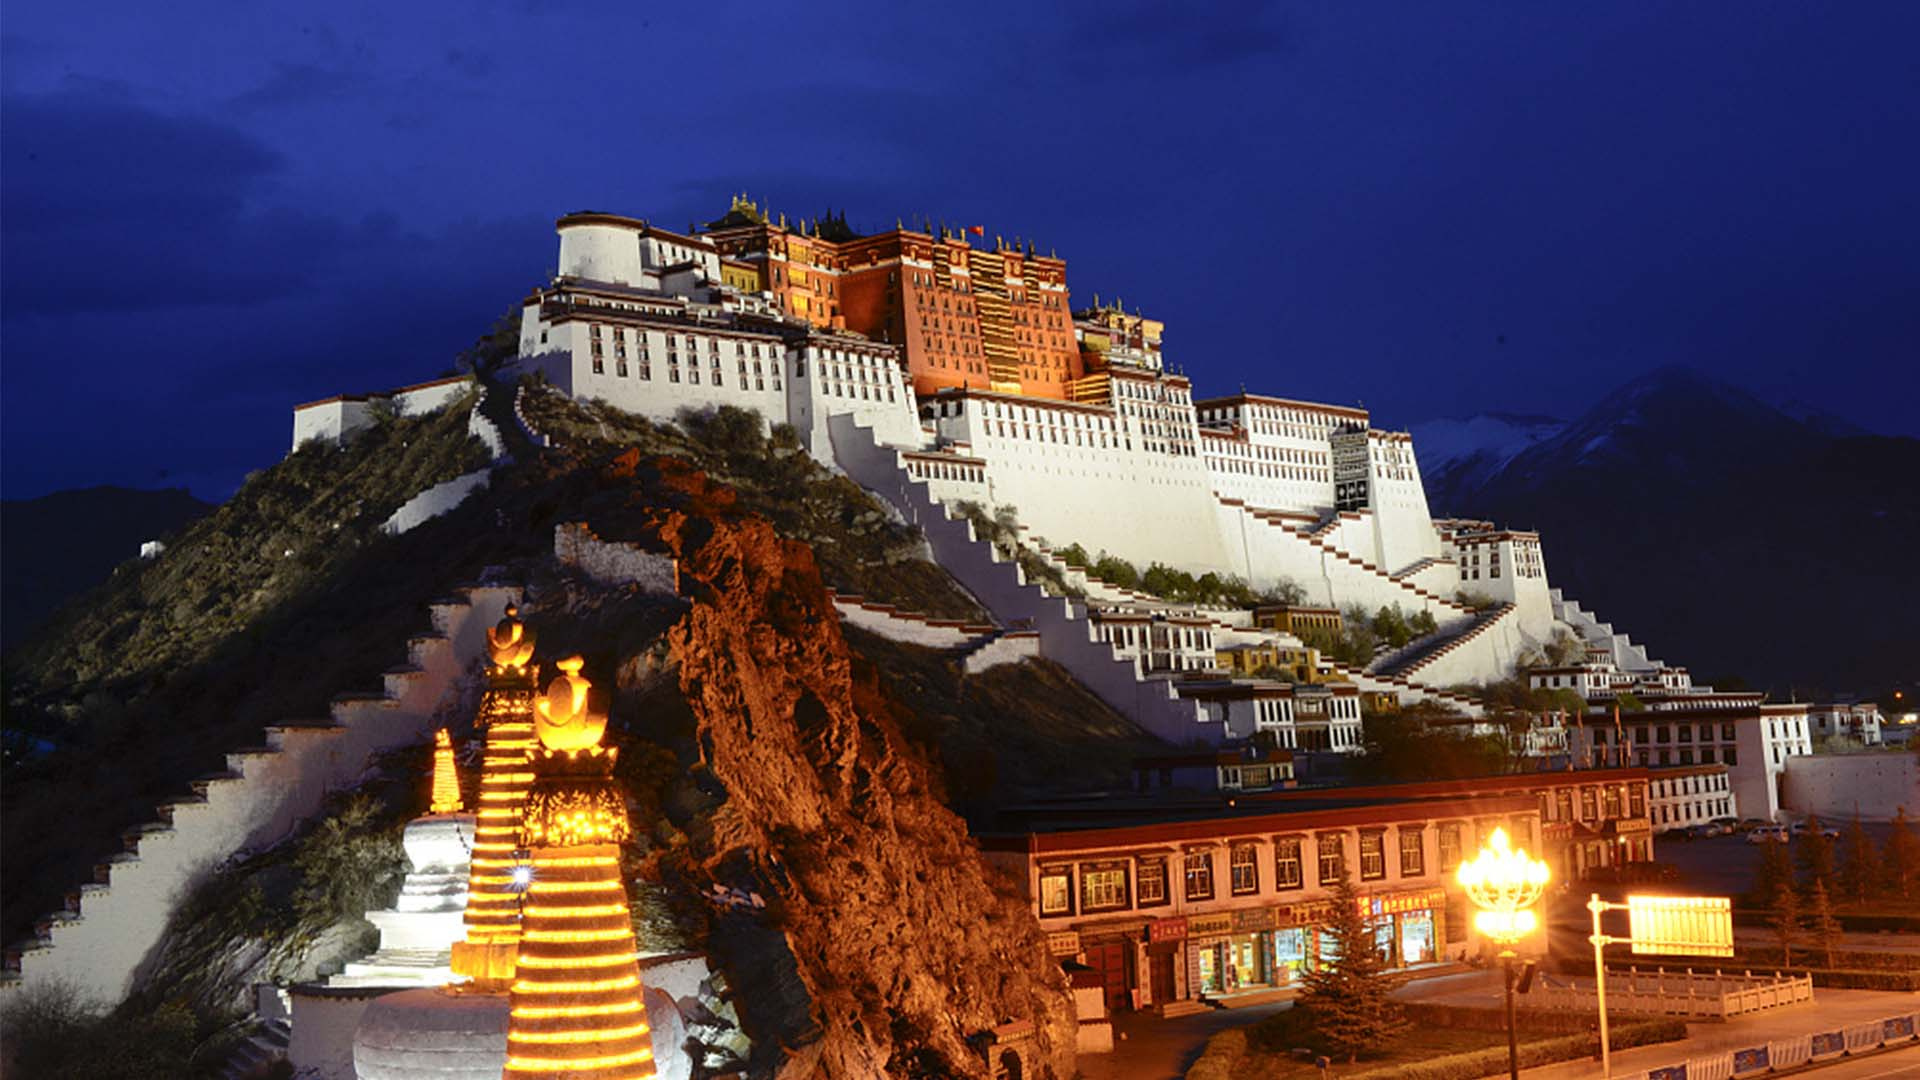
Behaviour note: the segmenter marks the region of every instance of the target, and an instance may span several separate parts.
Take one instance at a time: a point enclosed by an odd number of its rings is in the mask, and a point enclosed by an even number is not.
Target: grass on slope
[[[43,687],[87,688],[137,682],[204,659],[221,641],[334,572],[343,562],[379,539],[379,526],[405,501],[426,488],[481,467],[490,457],[481,442],[465,433],[469,408],[456,406],[425,417],[385,421],[359,433],[345,448],[311,441],[275,466],[251,474],[233,498],[193,526],[157,560],[123,564],[103,586],[68,607],[41,633],[8,658],[10,673]]]
[[[982,620],[985,616],[973,599],[925,555],[918,531],[895,520],[881,503],[846,476],[829,471],[802,450],[791,426],[778,424],[769,433],[757,414],[726,406],[708,413],[683,412],[680,425],[656,423],[603,403],[571,401],[542,380],[529,379],[523,407],[534,427],[559,442],[563,450],[586,455],[635,447],[648,454],[665,454],[684,459],[737,491],[741,507],[767,518],[781,535],[809,544],[825,580],[835,590],[937,617]]]
[[[344,451],[309,448],[251,478],[232,502],[199,524],[158,562],[130,567],[67,611],[42,639],[8,658],[6,727],[34,732],[52,749],[8,764],[0,796],[0,943],[13,944],[28,934],[34,920],[58,908],[65,891],[92,878],[92,864],[120,849],[120,832],[156,818],[155,805],[184,793],[193,777],[225,770],[225,752],[262,743],[264,725],[325,717],[330,699],[343,690],[378,690],[381,672],[405,661],[405,640],[428,628],[426,604],[484,570],[551,549],[551,522],[526,530],[502,529],[489,498],[475,497],[454,512],[398,537],[382,537],[377,525],[421,487],[470,469],[484,453],[466,433],[464,409],[368,433]]]
[[[998,805],[1035,791],[1124,790],[1131,785],[1131,762],[1135,757],[1167,752],[1171,748],[1104,704],[1057,665],[1044,659],[1000,666],[966,676],[952,654],[898,642],[842,624],[849,647],[874,665],[882,684],[901,701],[912,704],[912,716],[903,721],[911,738],[931,748],[946,778],[950,804],[978,825]]]

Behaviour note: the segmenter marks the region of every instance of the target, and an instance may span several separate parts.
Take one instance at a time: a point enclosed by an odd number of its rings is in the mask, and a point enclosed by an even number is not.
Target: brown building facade
[[[1274,803],[1272,812],[1193,820],[1107,825],[1044,825],[979,839],[987,859],[1018,881],[1048,937],[1054,955],[1077,959],[1095,971],[1110,1009],[1164,1009],[1203,999],[1245,999],[1294,987],[1331,944],[1324,932],[1337,879],[1352,875],[1381,953],[1393,969],[1416,969],[1459,958],[1471,949],[1471,911],[1452,871],[1500,827],[1531,849],[1539,843],[1538,803],[1522,794],[1350,803],[1345,791],[1324,791]]]
[[[845,230],[795,229],[764,219],[750,203],[739,202],[703,235],[729,262],[753,268],[784,314],[902,346],[916,393],[923,399],[943,388],[967,387],[1065,400],[1084,371],[1072,319],[1064,260],[997,243],[992,251],[975,248],[961,233],[935,235],[901,227],[871,236],[855,236]]]

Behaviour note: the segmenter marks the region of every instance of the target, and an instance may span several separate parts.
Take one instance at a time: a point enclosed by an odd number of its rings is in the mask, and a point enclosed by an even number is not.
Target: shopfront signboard
[[[1232,927],[1235,932],[1254,932],[1274,929],[1276,921],[1273,908],[1260,908],[1236,910],[1232,914]]]
[[[1148,940],[1153,943],[1158,943],[1182,940],[1188,936],[1189,932],[1188,920],[1184,917],[1174,917],[1154,921],[1148,925]]]
[[[1047,935],[1049,954],[1056,957],[1077,955],[1082,951],[1079,932],[1075,931],[1052,932]]]
[[[1363,901],[1363,914],[1378,916],[1404,913],[1444,907],[1446,899],[1444,889],[1435,888],[1367,898]]]
[[[1295,904],[1275,909],[1278,925],[1284,927],[1323,925],[1332,915],[1334,905],[1330,902],[1322,901]]]
[[[1233,932],[1233,916],[1227,913],[1205,915],[1188,917],[1188,935],[1194,938],[1225,935]]]

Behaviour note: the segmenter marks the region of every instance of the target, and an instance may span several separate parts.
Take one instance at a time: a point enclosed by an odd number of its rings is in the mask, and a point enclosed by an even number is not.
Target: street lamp
[[[1524,849],[1511,849],[1505,829],[1495,829],[1478,855],[1458,867],[1456,878],[1477,910],[1474,923],[1479,932],[1504,947],[1499,955],[1503,962],[1505,977],[1505,1003],[1509,1049],[1509,1071],[1511,1080],[1519,1080],[1514,996],[1516,979],[1512,945],[1536,929],[1538,921],[1532,907],[1540,899],[1551,874],[1547,863],[1530,858]]]

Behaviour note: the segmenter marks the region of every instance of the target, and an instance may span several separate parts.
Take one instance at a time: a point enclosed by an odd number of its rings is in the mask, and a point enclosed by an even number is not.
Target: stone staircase
[[[221,1080],[245,1080],[260,1075],[273,1064],[286,1059],[291,1036],[291,1023],[283,1017],[259,1022],[256,1030],[236,1048],[220,1071]]]
[[[1403,705],[1430,702],[1451,706],[1468,717],[1482,717],[1486,710],[1477,699],[1443,688],[1400,675],[1379,675],[1348,667],[1332,661],[1325,661],[1338,679],[1351,683],[1364,692],[1394,693]]]
[[[406,662],[384,673],[380,691],[338,694],[325,718],[289,721],[265,728],[265,744],[227,753],[227,770],[194,779],[187,794],[158,806],[158,819],[124,832],[125,850],[96,865],[94,879],[68,893],[65,909],[38,922],[34,939],[6,951],[0,991],[66,982],[83,996],[116,1005],[133,988],[141,966],[161,942],[174,909],[208,871],[238,854],[272,847],[320,809],[328,792],[353,785],[363,776],[371,755],[427,739],[440,704],[464,679],[472,662],[484,654],[485,632],[519,596],[518,588],[492,585],[463,588],[455,596],[430,603],[431,630],[408,639]]]
[[[1099,640],[1084,604],[1046,594],[1038,585],[1030,583],[1016,561],[1004,558],[992,543],[977,537],[969,520],[953,515],[932,495],[926,482],[911,475],[899,449],[879,444],[871,429],[842,414],[828,421],[836,460],[851,478],[877,494],[923,533],[937,562],[976,597],[1004,628],[1037,634],[1040,654],[1059,664],[1104,702],[1154,735],[1178,745],[1198,741],[1215,745],[1225,739],[1224,724],[1206,721],[1196,703],[1181,698],[1168,678],[1140,676],[1132,659],[1119,657],[1110,643]]]
[[[1444,557],[1424,557],[1388,575],[1395,580],[1405,580],[1416,576],[1423,571],[1433,566],[1445,564],[1453,561]]]
[[[1550,588],[1549,595],[1551,609],[1555,618],[1571,627],[1586,643],[1608,648],[1614,662],[1621,670],[1630,672],[1649,671],[1660,666],[1660,662],[1650,657],[1644,646],[1633,644],[1629,635],[1615,632],[1611,624],[1602,622],[1593,614],[1584,610],[1577,601],[1565,598],[1559,588]]]
[[[384,532],[395,535],[404,533],[433,518],[451,511],[472,494],[489,486],[493,470],[510,458],[498,426],[482,412],[490,393],[484,384],[479,384],[477,397],[468,415],[468,432],[486,445],[493,456],[491,462],[481,468],[419,492],[397,509],[381,527]]]
[[[1385,606],[1380,601],[1399,604],[1412,611],[1430,610],[1439,621],[1472,615],[1467,607],[1407,580],[1391,575],[1376,565],[1326,542],[1314,534],[1326,530],[1326,525],[1317,530],[1303,530],[1294,522],[1297,516],[1262,508],[1242,505],[1239,509],[1251,519],[1264,523],[1279,534],[1310,546],[1320,555],[1321,568],[1334,594],[1340,596],[1367,597],[1366,606]]]
[[[1467,645],[1516,611],[1515,605],[1507,603],[1475,614],[1467,623],[1449,627],[1411,642],[1406,647],[1370,664],[1367,671],[1374,676],[1413,678],[1424,668],[1451,652]]]
[[[963,671],[967,674],[976,674],[1004,664],[1018,663],[1041,655],[1041,640],[1038,632],[1029,630],[999,631],[963,650],[960,655]]]

